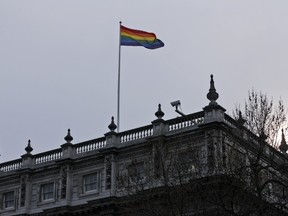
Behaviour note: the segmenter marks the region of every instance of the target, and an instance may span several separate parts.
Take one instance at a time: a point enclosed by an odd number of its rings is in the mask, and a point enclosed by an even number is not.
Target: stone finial
[[[246,120],[242,117],[242,113],[239,109],[239,116],[237,120],[236,120],[238,125],[241,126],[243,126],[246,122]]]
[[[210,84],[210,88],[208,93],[207,95],[207,99],[210,100],[209,106],[210,105],[217,105],[216,99],[217,100],[219,96],[219,95],[216,91],[214,84],[213,75],[211,74]]]
[[[108,127],[112,133],[113,132],[114,132],[117,127],[117,126],[114,122],[114,116],[111,117],[111,122],[109,126]]]
[[[27,155],[28,154],[32,154],[30,153],[34,150],[33,149],[31,146],[31,141],[29,138],[28,143],[25,149]]]
[[[158,104],[158,109],[156,113],[155,111],[155,115],[158,119],[162,119],[162,118],[165,114],[164,113],[161,109],[161,104]]]
[[[282,136],[281,143],[279,147],[280,151],[284,153],[286,153],[286,152],[288,149],[288,145],[287,145],[284,133],[284,131],[282,128]]]
[[[68,129],[68,133],[67,134],[64,138],[67,143],[72,143],[70,142],[74,139],[73,138],[70,133],[70,129]]]
[[[263,128],[261,131],[260,137],[259,135],[260,142],[266,142],[266,141],[268,137],[265,133]]]

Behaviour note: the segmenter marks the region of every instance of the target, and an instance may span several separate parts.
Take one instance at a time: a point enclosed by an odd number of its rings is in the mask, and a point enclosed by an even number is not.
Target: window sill
[[[45,205],[52,203],[55,203],[55,199],[46,199],[48,200],[39,201],[37,204],[38,206]]]
[[[80,194],[79,197],[83,197],[91,195],[99,195],[99,191],[97,190],[90,190],[92,191],[87,191]]]
[[[11,207],[8,207],[1,209],[0,214],[3,213],[15,211],[15,206]]]

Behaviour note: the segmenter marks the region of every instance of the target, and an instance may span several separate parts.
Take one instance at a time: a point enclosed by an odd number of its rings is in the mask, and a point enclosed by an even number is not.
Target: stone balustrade
[[[241,125],[237,124],[237,121],[230,116],[226,114],[224,116],[224,123],[231,127],[235,129],[240,128],[242,133],[242,137],[247,140],[251,141],[255,144],[258,144],[259,138],[258,136],[257,136],[246,128],[244,127],[238,127]]]
[[[46,163],[47,162],[56,160],[62,158],[63,152],[62,154],[62,150],[63,149],[59,148],[57,149],[56,149],[49,151],[38,154],[33,157],[35,162],[33,163],[38,164]]]
[[[16,170],[21,168],[22,166],[22,159],[18,159],[16,160],[10,161],[0,164],[0,172],[7,172]]]
[[[120,138],[120,142],[123,143],[132,141],[144,138],[149,137],[153,135],[153,125],[149,125],[147,126],[143,126],[145,127],[138,128],[131,130],[122,132],[119,134]]]
[[[95,139],[88,141],[80,143],[79,143],[74,146],[76,154],[81,154],[87,152],[93,151],[98,149],[103,148],[106,146],[106,141],[105,137],[100,137],[102,138]]]
[[[192,130],[205,122],[205,111],[199,112],[171,119],[166,121],[161,119],[163,130],[161,130],[161,134],[168,134],[175,131],[184,129],[188,130]],[[152,124],[138,128],[114,134],[116,138],[113,145],[117,147],[117,144],[124,144],[130,142],[136,142],[146,138],[159,135],[159,134],[154,131],[156,127],[153,126],[157,123],[153,122]],[[67,147],[71,149],[72,154],[67,156],[72,158],[76,157],[79,158],[84,157],[84,153],[94,152],[106,147],[107,140],[107,136],[106,136],[95,139],[75,144],[69,143],[69,147]],[[29,153],[24,156],[31,158],[30,162],[28,163],[28,167],[33,168],[34,165],[40,166],[45,163],[60,160],[64,158],[63,151],[64,145],[60,148],[34,155]],[[23,168],[27,167],[25,162],[25,166],[22,167],[23,159],[19,159],[11,161],[0,164],[0,176],[2,172],[8,172],[17,170]],[[223,122],[233,128],[237,128],[237,123],[234,119],[229,116],[225,114]]]
[[[168,126],[168,130],[171,131],[172,131],[176,130],[193,126],[197,126],[200,124],[204,123],[204,111],[200,111],[202,112],[199,112],[184,116],[175,118],[167,121]]]

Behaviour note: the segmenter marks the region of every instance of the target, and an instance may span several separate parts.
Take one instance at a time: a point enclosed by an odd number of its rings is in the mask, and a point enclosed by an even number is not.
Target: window
[[[145,176],[144,163],[135,163],[137,164],[130,165],[128,170],[130,179],[130,181],[135,182],[143,181],[145,178]]]
[[[97,173],[92,173],[94,174],[91,174],[83,176],[83,190],[84,192],[93,191],[97,190]]]
[[[240,151],[239,150],[232,147],[231,146],[228,150],[229,164],[231,167],[233,169],[237,171],[237,170],[241,170],[241,173],[244,166],[245,168],[245,154]]]
[[[50,183],[49,183],[41,185],[41,201],[50,200],[54,198],[54,182]]]
[[[7,208],[15,207],[14,206],[15,200],[13,199],[15,199],[14,195],[14,191],[12,191],[10,192],[4,193],[3,196],[3,205],[4,209]]]
[[[197,151],[195,150],[191,151],[188,151],[183,153],[183,152],[179,154],[179,158],[176,162],[176,167],[180,172],[181,170],[181,174],[186,175],[188,175],[196,173],[197,169],[197,165],[199,165],[199,156]]]

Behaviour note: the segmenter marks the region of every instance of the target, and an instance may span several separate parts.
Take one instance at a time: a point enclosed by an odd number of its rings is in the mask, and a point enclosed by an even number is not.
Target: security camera
[[[171,102],[172,107],[175,107],[176,105],[176,107],[180,105],[180,103],[181,105],[180,100],[176,100],[178,101]]]
[[[178,101],[171,102],[172,107],[175,107],[175,111],[182,116],[185,116],[185,114],[183,114],[180,110],[179,112],[179,107],[181,111],[181,105],[180,100],[176,100]]]

